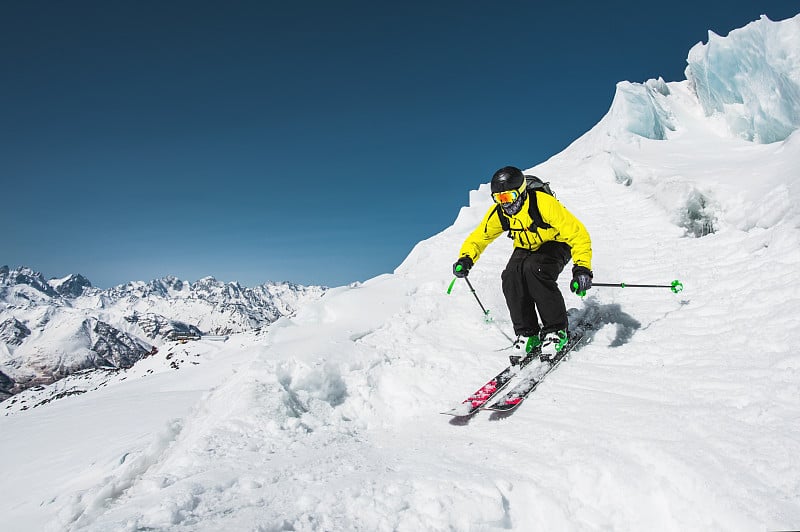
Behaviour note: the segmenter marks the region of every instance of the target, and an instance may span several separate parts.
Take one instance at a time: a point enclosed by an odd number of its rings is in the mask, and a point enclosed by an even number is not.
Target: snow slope
[[[800,262],[797,168],[800,161],[800,124],[794,121],[784,137],[762,145],[763,134],[742,135],[741,122],[703,103],[720,87],[693,75],[684,82],[621,83],[607,117],[566,150],[531,170],[552,183],[561,200],[585,223],[593,237],[595,281],[684,283],[687,289],[678,296],[665,289],[592,289],[585,301],[567,294],[568,305],[602,318],[592,342],[573,354],[512,417],[498,418],[481,413],[464,425],[441,415],[506,364],[505,335],[511,328],[500,290],[499,275],[511,250],[501,237],[485,253],[469,277],[496,321],[488,325],[467,287],[459,281],[452,295],[444,294],[460,244],[490,205],[487,185],[473,192],[452,226],[418,245],[396,272],[355,286],[337,288],[272,326],[267,335],[239,334],[226,343],[191,346],[201,363],[180,371],[141,371],[90,394],[65,398],[40,408],[0,418],[0,507],[8,530],[598,530],[771,530],[800,528],[800,356],[793,340],[798,333],[800,297],[793,289]],[[791,88],[800,87],[800,16],[779,23],[763,19],[691,50],[689,59],[744,95],[732,113],[771,108],[756,101],[775,94],[755,89],[769,70]],[[798,115],[800,98],[783,102],[780,119]],[[724,62],[716,64],[715,46],[729,51]],[[771,48],[749,45],[760,38],[779,43]],[[770,68],[738,69],[737,64],[766,64]],[[780,121],[768,112],[755,121]]]

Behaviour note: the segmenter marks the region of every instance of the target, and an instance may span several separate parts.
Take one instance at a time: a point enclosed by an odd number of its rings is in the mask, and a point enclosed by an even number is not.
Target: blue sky
[[[209,275],[251,286],[270,280],[335,286],[393,271],[416,243],[449,227],[471,191],[507,163],[526,168],[549,158],[589,129],[608,111],[617,81],[683,80],[688,50],[711,30],[723,35],[765,14],[776,21],[798,14],[800,5],[792,1],[558,2],[460,1],[429,2],[176,2],[5,2],[0,8],[0,225],[0,265],[28,265],[52,278],[81,272],[99,287],[172,275],[191,281]]]

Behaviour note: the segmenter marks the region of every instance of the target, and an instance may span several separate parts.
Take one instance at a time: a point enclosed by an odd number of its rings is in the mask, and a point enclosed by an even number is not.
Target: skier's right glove
[[[464,278],[468,276],[469,271],[474,264],[473,260],[468,256],[465,255],[458,259],[453,265],[453,272],[455,276],[460,278]]]
[[[586,291],[592,287],[592,281],[593,275],[592,271],[585,267],[581,266],[574,266],[572,270],[573,274],[573,279],[570,285],[571,291],[582,297],[585,295]]]

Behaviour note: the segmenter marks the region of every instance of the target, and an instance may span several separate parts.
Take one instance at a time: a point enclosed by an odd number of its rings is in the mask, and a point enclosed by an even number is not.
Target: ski
[[[510,412],[517,408],[532,391],[543,381],[546,376],[558,367],[558,366],[581,341],[584,333],[580,332],[571,337],[569,341],[560,352],[559,352],[551,359],[542,361],[541,364],[533,366],[527,371],[521,374],[519,382],[491,405],[488,400],[483,402],[482,409],[505,413]]]
[[[509,383],[521,369],[525,367],[534,360],[538,359],[538,351],[527,355],[516,364],[511,364],[481,387],[456,407],[441,413],[457,417],[468,417],[480,410],[485,405],[499,394]]]

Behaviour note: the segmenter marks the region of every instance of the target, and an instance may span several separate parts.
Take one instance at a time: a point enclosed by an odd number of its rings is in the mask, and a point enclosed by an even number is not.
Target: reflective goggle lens
[[[510,203],[514,201],[519,197],[520,193],[515,190],[510,190],[512,191],[507,191],[495,193],[492,194],[494,201],[498,203]]]

